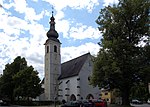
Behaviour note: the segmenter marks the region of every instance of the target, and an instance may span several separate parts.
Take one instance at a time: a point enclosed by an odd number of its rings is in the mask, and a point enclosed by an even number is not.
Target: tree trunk
[[[125,88],[126,89],[122,90],[122,105],[130,105],[129,94],[130,96],[129,89]]]

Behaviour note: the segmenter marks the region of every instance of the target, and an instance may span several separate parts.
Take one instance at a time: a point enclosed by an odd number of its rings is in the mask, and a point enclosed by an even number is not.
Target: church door
[[[73,93],[70,97],[70,101],[76,101],[76,97]]]

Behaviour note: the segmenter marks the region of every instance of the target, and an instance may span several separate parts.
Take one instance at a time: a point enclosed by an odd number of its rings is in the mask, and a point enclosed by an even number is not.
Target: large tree
[[[102,48],[100,50],[97,56],[94,60],[94,70],[91,83],[96,86],[98,84],[100,88],[101,87],[112,89],[116,88],[120,89],[122,97],[123,103],[123,105],[128,105],[129,103],[129,99],[130,91],[133,86],[139,82],[145,82],[146,85],[150,81],[148,75],[148,71],[150,74],[150,67],[149,69],[150,63],[150,52],[148,49],[150,46],[150,29],[149,27],[150,21],[149,17],[150,13],[150,1],[148,0],[119,0],[119,2],[117,5],[109,6],[106,7],[100,11],[100,14],[96,22],[99,26],[99,30],[101,31],[103,37],[99,43]],[[146,79],[143,77],[146,76]]]
[[[4,71],[3,69],[3,74],[1,78],[0,79],[0,94],[1,94],[3,98],[8,99],[12,101],[16,98],[22,97],[23,98],[30,98],[28,97],[34,98],[40,94],[42,90],[40,82],[40,78],[38,76],[38,72],[34,70],[35,69],[31,66],[28,66],[26,61],[25,58],[22,58],[19,56],[14,59],[14,60],[15,61],[10,64],[8,64],[6,65]]]
[[[14,93],[15,97],[22,97],[24,99],[29,100],[29,98],[35,98],[41,94],[42,90],[40,82],[40,78],[38,76],[38,72],[34,70],[35,69],[31,66],[27,67],[19,72],[15,75],[13,77],[14,83],[16,84],[14,89]]]

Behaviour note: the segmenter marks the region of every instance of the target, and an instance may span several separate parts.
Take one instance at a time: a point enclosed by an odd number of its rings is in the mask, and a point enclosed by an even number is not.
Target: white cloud
[[[0,13],[0,25],[4,25],[2,26],[0,26],[0,63],[1,61],[0,69],[0,73],[2,73],[2,71],[7,63],[11,63],[17,56],[21,56],[26,58],[28,63],[28,65],[33,65],[33,66],[36,70],[40,72],[39,76],[42,77],[43,75],[43,69],[44,69],[43,65],[44,49],[44,45],[43,45],[46,39],[46,33],[45,28],[41,25],[34,21],[31,22],[33,23],[28,23],[28,21],[24,20],[14,16],[10,16],[6,10],[2,8],[2,13]],[[29,34],[29,35],[26,34],[30,33]],[[34,14],[33,16],[35,16]]]
[[[88,38],[93,39],[97,39],[101,37],[100,31],[99,30],[92,27],[93,26],[88,26],[80,24],[79,25],[78,23],[76,27],[72,27],[70,30],[69,38],[70,37],[76,39],[84,39]]]
[[[31,1],[38,2],[38,0],[37,0],[33,0]]]
[[[57,11],[60,10],[61,10],[67,7],[70,7],[74,9],[87,9],[88,12],[92,12],[91,11],[94,7],[95,5],[99,5],[99,4],[98,0],[60,0],[62,1],[58,0],[42,0],[48,2],[54,6]]]
[[[1,61],[0,69],[0,73],[2,73],[2,71],[7,63],[11,63],[15,57],[20,56],[24,57],[27,59],[28,65],[33,65],[34,68],[40,73],[40,77],[43,77],[44,73],[44,43],[47,38],[45,29],[44,25],[39,24],[38,21],[42,19],[45,16],[50,16],[50,15],[49,11],[45,10],[41,11],[38,15],[35,9],[30,7],[28,7],[26,0],[14,0],[14,2],[2,4],[3,6],[0,10],[0,26],[0,39],[0,63]],[[55,18],[56,18],[56,30],[59,32],[57,33],[62,32],[64,37],[66,37],[76,39],[83,39],[88,38],[97,39],[101,36],[100,35],[98,30],[90,26],[89,27],[85,25],[79,24],[75,27],[71,27],[71,23],[73,23],[68,20],[65,20],[64,17],[65,16],[63,11],[62,11],[66,6],[70,7],[74,9],[87,9],[88,12],[91,12],[95,5],[98,5],[98,0],[68,0],[64,1],[56,0],[49,0],[50,4],[54,4],[55,9],[57,10]],[[66,61],[79,56],[88,52],[91,52],[92,55],[97,53],[99,51],[99,47],[97,44],[91,43],[87,43],[77,47],[74,46],[70,47],[63,47],[61,52],[62,56],[62,61]],[[22,18],[16,17],[9,9],[14,6],[14,10],[19,13],[25,15],[24,19]],[[36,0],[32,0],[36,2],[38,1]]]
[[[69,32],[70,26],[70,22],[66,20],[59,20],[55,22],[59,23],[57,24],[56,25],[56,29],[58,32],[62,32],[63,33],[63,37],[67,37],[67,36]]]
[[[46,11],[43,11],[39,14],[36,13],[34,8],[28,7],[28,5],[26,1],[27,0],[14,0],[14,2],[9,4],[4,4],[4,6],[3,7],[7,9],[12,8],[10,7],[14,7],[14,10],[19,13],[21,14],[25,14],[25,20],[32,22],[35,20],[36,21],[42,19],[46,13]]]
[[[70,22],[67,20],[63,19],[64,17],[64,12],[62,11],[57,11],[57,14],[55,16],[56,21],[55,19],[56,24],[55,25],[57,32],[62,32],[63,33],[63,37],[64,36],[68,35],[68,32],[70,28]]]
[[[44,38],[46,38],[39,35],[31,36],[29,41],[29,38],[20,38],[12,37],[3,32],[1,32],[0,35],[0,57],[1,55],[0,62],[1,62],[0,69],[1,70],[0,73],[2,73],[3,68],[4,70],[4,65],[8,64],[6,63],[11,63],[15,57],[20,56],[25,57],[27,59],[28,65],[33,65],[33,66],[36,70],[40,72],[40,77],[44,76],[43,75],[43,69],[42,71],[40,70],[45,68],[43,66],[44,59],[43,61],[44,53],[44,45],[43,45],[45,41]],[[42,35],[45,36],[47,35]]]
[[[8,9],[10,9],[14,4],[15,3],[10,3],[8,4],[3,4],[3,8]]]
[[[27,26],[27,22],[26,22],[23,20],[19,18],[12,16],[14,17],[11,17],[7,15],[0,15],[1,16],[0,19],[0,25],[4,25],[2,26],[0,26],[0,29],[4,29],[3,30],[6,34],[10,35],[14,34],[12,35],[19,35],[21,31],[21,30],[25,29],[23,30],[28,30],[24,28],[26,27],[24,26]]]
[[[63,19],[65,15],[63,11],[57,11],[57,14],[55,15],[56,19],[56,21],[59,20]]]
[[[27,38],[23,38],[17,39],[19,38],[10,36],[3,32],[0,32],[0,44],[1,42],[0,47],[0,56],[3,58],[0,58],[0,62],[1,62],[0,68],[3,68],[1,69],[0,70],[3,70],[4,69],[4,65],[8,64],[6,63],[11,63],[15,57],[20,55],[25,52],[24,50],[27,46],[28,48],[30,44],[28,43]],[[2,74],[2,71],[1,72]]]
[[[78,23],[73,27],[72,21],[67,20],[63,19],[59,19],[57,15],[56,16],[56,22],[55,20],[56,24],[56,29],[58,32],[62,32],[63,33],[63,37],[65,38],[69,38],[67,39],[71,38],[76,40],[79,39],[81,40],[89,38],[90,39],[97,39],[101,38],[101,34],[99,30],[97,29],[99,28],[95,28],[91,26],[83,25],[82,23]]]
[[[25,13],[26,9],[27,9],[27,5],[26,0],[14,0],[14,7],[17,12],[21,13]]]
[[[71,7],[73,9],[85,9],[89,12],[91,12],[95,5],[99,5],[99,4],[98,0],[81,0],[83,1],[79,0],[62,0],[64,1],[57,0],[53,1],[55,0],[42,0],[47,2],[54,6],[54,8],[57,12],[57,14],[55,16],[56,22],[55,20],[56,24],[56,29],[58,32],[62,32],[63,33],[63,37],[67,38],[70,37],[74,38],[75,39],[83,39],[88,37],[85,37],[85,35],[81,36],[80,34],[80,37],[74,36],[74,35],[70,33],[71,35],[71,36],[69,35],[68,37],[69,32],[70,32],[69,30],[71,26],[71,24],[72,22],[68,20],[66,20],[64,19],[65,15],[63,11],[63,9],[67,7]],[[100,35],[95,34],[99,32],[93,28],[91,27],[90,26],[88,30],[88,31],[85,32],[83,33],[90,33],[88,32],[90,30],[91,30],[90,35],[88,38],[97,38]],[[92,34],[94,30],[97,32],[93,34]],[[86,35],[88,36],[90,34]],[[78,33],[79,34],[82,32]],[[46,15],[46,12],[45,13]]]
[[[37,15],[34,9],[32,8],[26,8],[25,15],[25,20],[31,21],[36,20],[36,21],[42,19],[44,17],[45,11],[43,11],[39,14]]]
[[[62,62],[65,62],[79,56],[89,52],[93,55],[97,55],[98,52],[100,48],[101,47],[97,44],[96,44],[89,42],[90,43],[86,43],[77,47],[73,46],[69,47],[63,47],[61,51],[61,56],[62,54],[61,58],[62,56],[61,60],[62,58]]]
[[[109,5],[116,4],[120,1],[118,0],[104,0],[104,2],[103,6],[108,6]]]

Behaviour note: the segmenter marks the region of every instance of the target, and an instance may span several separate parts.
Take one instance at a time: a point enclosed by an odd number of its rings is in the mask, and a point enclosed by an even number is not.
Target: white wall
[[[76,97],[77,98],[78,91],[77,90],[77,80],[78,76],[73,76],[75,77],[66,78],[61,80],[62,83],[61,84],[59,87],[60,87],[61,90],[62,88],[62,92],[60,92],[62,96],[63,97],[59,98],[60,100],[65,99],[66,101],[70,101],[70,97],[73,93]],[[67,93],[69,96],[66,96]]]
[[[57,92],[58,88],[57,90],[58,84],[58,80],[57,80],[59,76],[61,71],[60,72],[61,68],[61,63],[60,48],[60,42],[54,41],[50,39],[49,38],[45,44],[45,78],[44,82],[45,88],[45,100],[52,101],[53,101],[56,96]],[[54,46],[58,47],[57,48],[57,52],[54,52]],[[48,48],[49,51],[47,51],[47,46]]]
[[[81,96],[82,97],[84,98],[82,99],[87,99],[85,98],[89,95],[87,94],[92,94],[94,97],[94,99],[98,99],[99,97],[100,91],[98,87],[95,87],[95,88],[91,85],[90,84],[88,78],[90,78],[91,74],[92,76],[93,67],[93,63],[91,58],[92,58],[89,54],[88,58],[82,68],[79,74],[80,82],[81,90],[80,88]]]
[[[76,100],[81,100],[81,97],[84,99],[86,99],[86,97],[90,94],[92,94],[96,100],[97,99],[101,96],[99,96],[100,92],[99,88],[98,87],[94,88],[93,86],[89,84],[89,80],[88,79],[89,77],[92,73],[93,68],[93,64],[91,60],[91,56],[89,54],[89,57],[87,59],[80,72],[79,75],[73,77],[67,78],[60,80],[60,82],[62,82],[60,86],[58,87],[63,90],[60,92],[59,93],[63,96],[58,99],[60,100],[65,99],[66,101],[70,101],[70,97],[73,93],[76,97]],[[80,86],[80,88],[77,88],[77,86]],[[69,90],[66,90],[66,88],[69,88]],[[69,81],[67,84],[66,82],[69,80]],[[65,96],[67,94],[70,96]],[[79,94],[80,96],[78,96]]]

